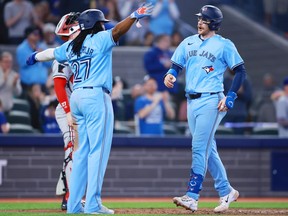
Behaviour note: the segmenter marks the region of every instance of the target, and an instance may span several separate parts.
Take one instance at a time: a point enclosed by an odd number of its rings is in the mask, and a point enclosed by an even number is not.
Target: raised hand
[[[154,7],[152,3],[145,3],[141,6],[129,16],[132,18],[134,18],[138,20],[144,18],[142,17],[146,17],[151,16],[152,10],[153,12],[153,7]]]

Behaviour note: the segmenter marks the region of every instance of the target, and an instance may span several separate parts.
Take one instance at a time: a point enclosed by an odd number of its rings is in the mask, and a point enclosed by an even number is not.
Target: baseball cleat
[[[185,195],[181,197],[175,197],[174,196],[173,201],[176,205],[176,206],[180,206],[186,209],[187,210],[191,210],[193,212],[197,210],[198,202],[198,201],[186,195]]]
[[[233,203],[231,202],[237,201],[237,199],[239,196],[239,192],[236,190],[232,188],[232,191],[227,195],[223,197],[220,197],[219,203],[220,205],[215,208],[214,211],[216,213],[221,213],[227,210],[228,210],[230,203]]]
[[[100,210],[99,210],[96,212],[90,213],[93,214],[114,214],[114,210],[109,209],[106,207],[102,205]]]

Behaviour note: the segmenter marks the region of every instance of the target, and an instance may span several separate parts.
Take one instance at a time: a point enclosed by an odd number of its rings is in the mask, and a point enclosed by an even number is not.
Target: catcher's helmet
[[[196,14],[196,16],[201,17],[201,18],[210,22],[208,25],[209,29],[214,31],[218,31],[220,27],[221,23],[223,19],[223,15],[220,9],[214,6],[210,5],[206,5],[201,8],[199,13]]]
[[[78,19],[78,20],[81,30],[91,29],[96,23],[97,22],[110,22],[104,16],[103,12],[97,9],[90,9],[83,11],[80,15]]]
[[[71,12],[68,14],[64,15],[58,23],[56,29],[55,28],[55,33],[56,35],[68,37],[74,33],[79,29],[79,27],[77,19],[79,17],[80,13],[78,12]]]

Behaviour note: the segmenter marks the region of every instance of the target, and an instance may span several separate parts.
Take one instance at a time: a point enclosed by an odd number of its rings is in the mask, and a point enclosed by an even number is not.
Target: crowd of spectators
[[[72,0],[52,0],[48,1],[38,0],[31,1],[25,0],[3,0],[0,8],[2,19],[0,24],[2,36],[0,42],[2,44],[10,44],[16,46],[16,52],[15,56],[5,50],[0,56],[0,89],[1,111],[6,117],[13,107],[13,98],[21,98],[27,100],[30,108],[31,124],[35,131],[45,133],[60,133],[59,128],[55,119],[55,112],[56,97],[51,76],[51,62],[39,63],[28,67],[25,62],[25,58],[33,52],[59,46],[63,41],[55,35],[54,31],[61,16],[72,11],[82,11],[88,8],[99,8],[111,22],[105,24],[106,29],[110,29],[118,22],[127,16],[139,6],[139,0],[85,0],[80,2]],[[181,122],[187,122],[187,103],[182,79],[178,80],[173,89],[167,89],[163,83],[163,76],[171,66],[170,59],[173,53],[173,48],[179,45],[183,38],[177,27],[176,23],[180,16],[176,0],[148,0],[156,6],[150,19],[141,20],[142,27],[138,28],[134,25],[121,41],[119,45],[142,46],[150,47],[143,57],[143,65],[150,79],[129,87],[123,77],[114,77],[113,84],[112,98],[115,115],[115,121],[133,121],[134,125],[143,127],[144,118],[155,120],[155,113],[159,113],[158,120],[162,126],[158,134],[164,134],[164,122],[168,121]],[[273,81],[271,74],[265,74],[263,78],[263,89],[257,93],[253,91],[251,82],[248,78],[240,89],[233,110],[229,111],[222,123],[268,122],[275,123],[283,124],[283,117],[280,118],[278,100],[285,104],[285,88],[278,87]],[[266,21],[271,24],[272,18],[269,14],[270,8],[276,6],[268,1],[263,1],[267,14]],[[224,85],[230,86],[232,75],[228,70],[225,77]],[[235,127],[233,133],[240,134],[248,133],[245,127]],[[8,132],[7,120],[1,117],[1,124],[3,124],[2,132]],[[148,103],[152,108],[150,117],[148,112],[145,116],[142,110]],[[14,57],[18,68],[17,72],[12,69]],[[287,128],[285,121],[283,128]],[[141,101],[144,107],[140,107]]]
[[[54,41],[54,35],[50,33],[54,27],[62,16],[70,12],[80,12],[90,8],[97,8],[103,11],[106,18],[110,20],[110,22],[105,24],[105,28],[108,29],[112,28],[116,23],[125,18],[133,11],[139,7],[140,2],[137,0],[83,0],[80,5],[78,0],[38,0],[33,1],[25,0],[5,0],[1,2],[1,7],[0,9],[3,23],[0,23],[2,35],[0,42],[2,44],[8,44],[19,45],[27,36],[25,31],[27,27],[34,26],[40,28],[43,38],[43,43],[42,49],[48,46],[57,46],[57,38]],[[180,15],[176,0],[147,0],[155,5],[155,9],[150,19],[141,21],[142,28],[132,27],[124,38],[120,41],[120,45],[147,45],[151,45],[151,38],[161,34],[167,34],[171,36],[175,34],[176,38],[180,33],[177,29],[176,22]]]

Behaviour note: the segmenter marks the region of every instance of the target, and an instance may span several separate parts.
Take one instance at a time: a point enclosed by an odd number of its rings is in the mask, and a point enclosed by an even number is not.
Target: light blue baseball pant
[[[102,186],[105,172],[108,162],[112,141],[114,117],[111,99],[110,95],[104,92],[101,87],[95,87],[92,89],[90,88],[86,89],[80,88],[74,90],[71,96],[71,108],[74,119],[75,118],[78,129],[78,149],[76,148],[73,154],[73,163],[70,181],[70,195],[68,200],[67,213],[81,213],[81,200],[86,190],[86,201],[84,211],[84,213],[89,213],[96,212],[100,209],[102,204],[101,197]]]
[[[188,99],[187,108],[187,114],[189,127],[192,137],[192,164],[191,169],[194,173],[205,177],[207,169],[208,169],[215,182],[214,186],[218,193],[220,197],[229,194],[231,190],[231,187],[227,177],[226,171],[217,151],[216,141],[215,140],[215,132],[221,121],[226,114],[226,112],[219,112],[217,108],[219,102],[225,95],[221,93],[210,95],[210,93],[204,93],[200,98],[192,100]],[[199,193],[187,192],[187,195],[197,200],[199,199]],[[201,190],[202,185],[202,181],[198,186]]]

